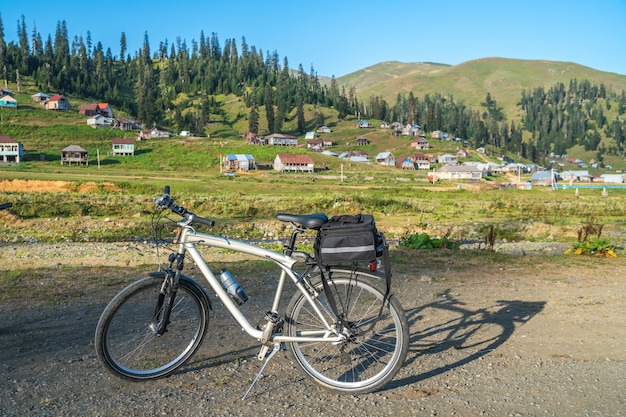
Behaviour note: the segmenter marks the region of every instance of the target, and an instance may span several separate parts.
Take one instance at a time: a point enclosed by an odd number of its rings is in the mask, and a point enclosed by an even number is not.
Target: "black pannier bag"
[[[372,214],[359,214],[357,215],[348,215],[334,216],[319,229],[315,244],[315,255],[321,264],[328,264],[342,262],[370,262],[381,256],[386,245],[384,235],[378,232]]]
[[[377,230],[373,216],[369,214],[360,214],[356,215],[348,215],[334,216],[319,229],[314,246],[315,255],[318,263],[325,292],[331,308],[337,318],[340,328],[344,318],[339,312],[333,295],[329,287],[325,272],[329,271],[328,264],[345,263],[369,262],[376,269],[376,257],[383,257],[383,265],[386,288],[383,301],[379,313],[379,318],[382,314],[385,303],[390,294],[391,282],[391,270],[388,246],[383,234]]]

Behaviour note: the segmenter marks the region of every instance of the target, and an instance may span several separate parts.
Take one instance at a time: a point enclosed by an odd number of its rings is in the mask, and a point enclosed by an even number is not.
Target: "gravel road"
[[[548,256],[511,256],[486,262],[457,262],[452,255],[445,263],[416,258],[419,271],[403,271],[394,275],[394,292],[406,309],[411,328],[410,352],[404,367],[389,386],[379,392],[360,396],[337,395],[317,386],[297,372],[286,353],[281,351],[269,364],[247,400],[240,400],[262,364],[255,359],[259,347],[249,340],[215,300],[209,336],[196,356],[177,374],[159,381],[136,383],[124,381],[107,373],[95,357],[92,337],[102,308],[125,283],[99,287],[85,279],[83,288],[75,297],[52,304],[0,298],[0,415],[4,416],[346,416],[626,416],[626,289],[623,260],[577,260],[567,267]],[[28,281],[34,290],[53,284],[55,275],[102,265],[132,266],[153,262],[150,246],[128,243],[121,254],[118,245],[99,244],[26,246],[0,246],[2,265],[30,265],[41,278]],[[242,307],[253,315],[263,308],[264,289],[253,292],[254,281],[244,283],[252,300]]]

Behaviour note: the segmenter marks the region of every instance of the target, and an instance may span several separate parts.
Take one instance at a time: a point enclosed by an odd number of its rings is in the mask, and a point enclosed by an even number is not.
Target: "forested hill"
[[[626,75],[603,72],[574,63],[539,60],[525,60],[502,58],[484,58],[465,62],[454,66],[431,63],[382,62],[338,78],[339,85],[354,86],[358,96],[365,98],[380,96],[389,103],[395,103],[398,93],[405,94],[412,90],[416,96],[439,93],[472,106],[479,106],[488,92],[502,107],[505,114],[510,118],[518,117],[518,106],[522,90],[530,91],[538,87],[542,87],[547,90],[559,83],[568,85],[571,80],[588,80],[597,85],[603,85],[617,93],[626,89]]]
[[[17,85],[28,80],[38,89],[53,94],[64,94],[71,98],[108,102],[113,107],[143,121],[145,126],[159,125],[176,131],[187,130],[199,133],[210,133],[209,121],[216,117],[226,121],[246,119],[246,130],[262,134],[277,132],[300,134],[322,124],[330,112],[340,120],[348,115],[381,120],[422,125],[425,131],[441,130],[470,141],[473,147],[490,146],[496,151],[512,153],[538,162],[552,152],[560,153],[575,145],[597,153],[600,162],[603,154],[623,155],[625,138],[623,116],[626,111],[625,78],[601,78],[598,73],[568,72],[560,78],[549,79],[526,67],[529,62],[497,59],[472,62],[451,67],[424,63],[419,71],[406,74],[387,72],[388,78],[364,88],[363,77],[352,75],[341,80],[320,78],[314,69],[291,68],[286,57],[281,58],[276,51],[264,53],[246,42],[227,39],[222,43],[214,32],[208,37],[201,31],[198,40],[170,42],[162,41],[153,49],[146,33],[142,48],[132,54],[126,50],[125,34],[121,33],[119,55],[90,37],[71,36],[65,21],[58,22],[55,34],[45,36],[28,28],[23,17],[18,24],[18,42],[5,43],[4,28],[0,19],[0,68],[6,85]],[[233,115],[224,103],[235,96],[244,103],[245,110]],[[314,107],[315,111],[305,112],[305,105]],[[363,70],[364,74],[372,74],[372,68]]]

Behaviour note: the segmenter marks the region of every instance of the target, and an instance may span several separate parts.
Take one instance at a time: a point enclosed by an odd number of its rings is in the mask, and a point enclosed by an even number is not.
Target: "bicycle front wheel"
[[[380,317],[379,313],[383,304],[384,292],[380,287],[380,279],[364,272],[340,270],[331,270],[327,277],[328,282],[335,299],[339,314],[343,316],[344,328],[338,331],[346,337],[342,343],[334,344],[326,342],[309,342],[287,343],[288,349],[298,368],[322,386],[342,393],[357,394],[372,392],[386,385],[395,375],[402,366],[408,352],[409,336],[408,325],[404,311],[397,299],[391,295],[385,302]],[[302,294],[298,293],[291,300],[286,313],[286,333],[290,336],[297,336],[307,334],[323,334],[325,329],[320,319]],[[331,323],[335,322],[326,297],[321,280],[317,278],[312,282],[319,294],[315,301]]]
[[[107,369],[118,376],[133,380],[146,380],[159,378],[168,375],[185,363],[198,349],[207,330],[209,317],[209,307],[208,300],[202,289],[196,283],[185,277],[181,278],[166,330],[162,335],[158,335],[151,323],[156,314],[160,317],[158,298],[164,282],[163,277],[148,277],[135,282],[124,289],[111,301],[102,314],[96,329],[95,344],[98,357]]]

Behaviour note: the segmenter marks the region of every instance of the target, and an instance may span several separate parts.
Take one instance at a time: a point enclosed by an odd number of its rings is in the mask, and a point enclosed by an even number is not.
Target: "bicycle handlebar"
[[[163,196],[155,199],[156,206],[168,209],[184,218],[186,225],[199,224],[211,227],[215,225],[215,221],[201,217],[200,217],[189,211],[185,207],[175,204],[174,199],[170,195],[170,188],[167,184],[164,188],[164,192]]]
[[[3,210],[8,209],[13,206],[11,202],[7,202],[5,203],[0,204],[0,210]]]

